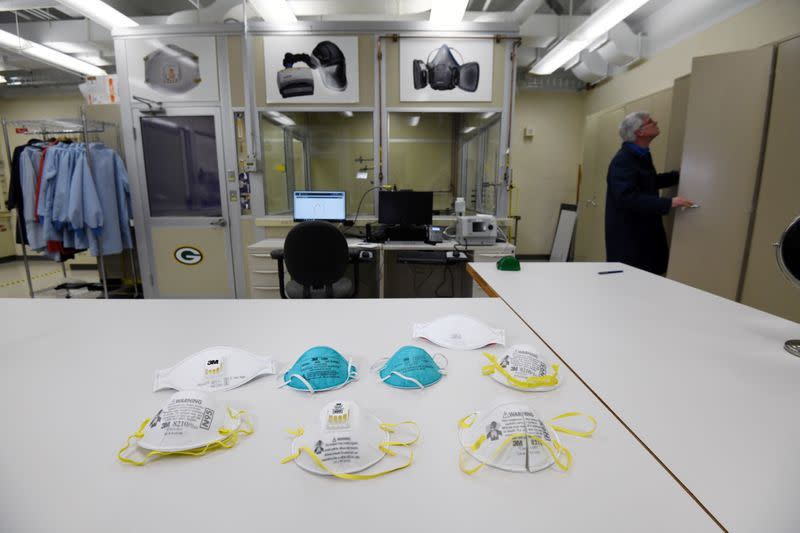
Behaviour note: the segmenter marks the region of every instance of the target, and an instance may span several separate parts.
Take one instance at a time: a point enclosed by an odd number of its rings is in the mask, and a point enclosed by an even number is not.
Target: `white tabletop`
[[[707,514],[567,369],[562,387],[546,394],[512,391],[480,373],[485,360],[479,353],[441,349],[411,339],[411,325],[454,312],[468,313],[506,330],[508,343],[529,343],[547,349],[499,299],[450,300],[242,301],[2,301],[4,320],[0,337],[0,395],[5,427],[0,466],[0,531],[118,532],[131,531],[398,531],[590,531],[718,531]],[[166,457],[140,468],[120,463],[114,455],[141,421],[161,407],[171,392],[151,393],[154,369],[171,366],[190,353],[217,344],[237,346],[290,364],[308,347],[325,343],[354,358],[362,378],[338,391],[310,395],[277,387],[275,378],[261,378],[220,396],[232,407],[248,409],[255,421],[256,431],[233,448],[198,457]],[[309,474],[294,464],[279,464],[291,445],[285,429],[314,423],[322,406],[336,399],[353,399],[385,421],[416,420],[423,434],[412,467],[371,481],[347,481]],[[562,437],[574,456],[574,466],[566,473],[553,469],[531,474],[514,474],[487,467],[470,477],[458,469],[457,419],[501,397],[527,401],[548,418],[573,409],[596,416],[600,427],[592,438]],[[425,391],[391,389],[367,371],[371,363],[404,344],[417,344],[447,354],[449,375]]]
[[[731,531],[797,531],[800,526],[800,509],[796,498],[800,474],[798,407],[800,403],[800,359],[783,351],[784,340],[800,337],[798,324],[622,264],[594,263],[523,263],[521,272],[501,272],[492,264],[474,264],[470,267],[533,328],[699,499],[720,522]],[[623,273],[599,275],[598,271],[623,270]]]

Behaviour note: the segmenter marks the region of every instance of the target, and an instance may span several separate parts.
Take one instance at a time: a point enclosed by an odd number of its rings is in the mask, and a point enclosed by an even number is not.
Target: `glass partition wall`
[[[346,191],[348,217],[354,217],[360,199],[373,185],[375,170],[373,158],[373,125],[371,112],[295,112],[261,111],[260,116],[260,130],[262,146],[262,162],[267,215],[290,215],[292,211],[293,192],[297,190],[323,190]],[[374,212],[372,195],[367,195],[361,207],[361,215]]]
[[[462,196],[465,200],[468,213],[496,213],[496,188],[500,178],[500,112],[469,113],[389,112],[388,183],[396,185],[398,189],[409,189],[434,192],[434,214],[452,214],[455,199]]]

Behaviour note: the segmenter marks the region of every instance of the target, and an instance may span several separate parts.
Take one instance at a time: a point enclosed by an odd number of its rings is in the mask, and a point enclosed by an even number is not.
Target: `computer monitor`
[[[345,220],[346,216],[346,207],[345,192],[341,191],[294,191],[294,206],[293,217],[295,221],[307,221],[312,220],[336,222],[341,222]]]
[[[412,226],[432,225],[433,193],[429,191],[425,192],[413,191],[380,191],[379,196],[379,223],[389,225]]]

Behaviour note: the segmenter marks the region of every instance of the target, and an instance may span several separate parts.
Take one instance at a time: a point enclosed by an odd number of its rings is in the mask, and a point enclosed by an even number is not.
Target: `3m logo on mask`
[[[426,61],[418,60],[413,60],[413,83],[416,90],[424,89],[428,85],[434,90],[452,90],[457,87],[468,92],[475,92],[478,88],[480,73],[480,68],[478,62],[470,62],[466,63],[457,61],[452,52],[457,50],[450,48],[446,43],[439,48],[430,52]]]

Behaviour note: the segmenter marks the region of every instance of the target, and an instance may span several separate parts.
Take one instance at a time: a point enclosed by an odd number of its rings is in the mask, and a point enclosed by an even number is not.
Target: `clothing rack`
[[[81,135],[89,167],[92,168],[88,134],[93,133],[102,133],[111,127],[117,128],[117,140],[119,145],[119,130],[116,124],[87,119],[84,107],[82,105],[80,118],[76,119],[12,120],[8,120],[4,117],[0,118],[9,166],[11,172],[12,156],[8,132],[8,126],[15,127],[15,132],[19,134],[40,136],[45,142],[49,136],[58,135]],[[108,286],[103,256],[102,243],[98,238],[98,265],[102,283],[104,299],[108,299]],[[26,246],[23,239],[21,244],[28,288],[30,297],[35,298]],[[134,298],[138,298],[138,278],[135,263],[134,254],[130,253],[132,273],[134,284]],[[17,231],[23,235],[21,218],[17,212]],[[65,263],[61,261],[63,277],[67,278]]]

